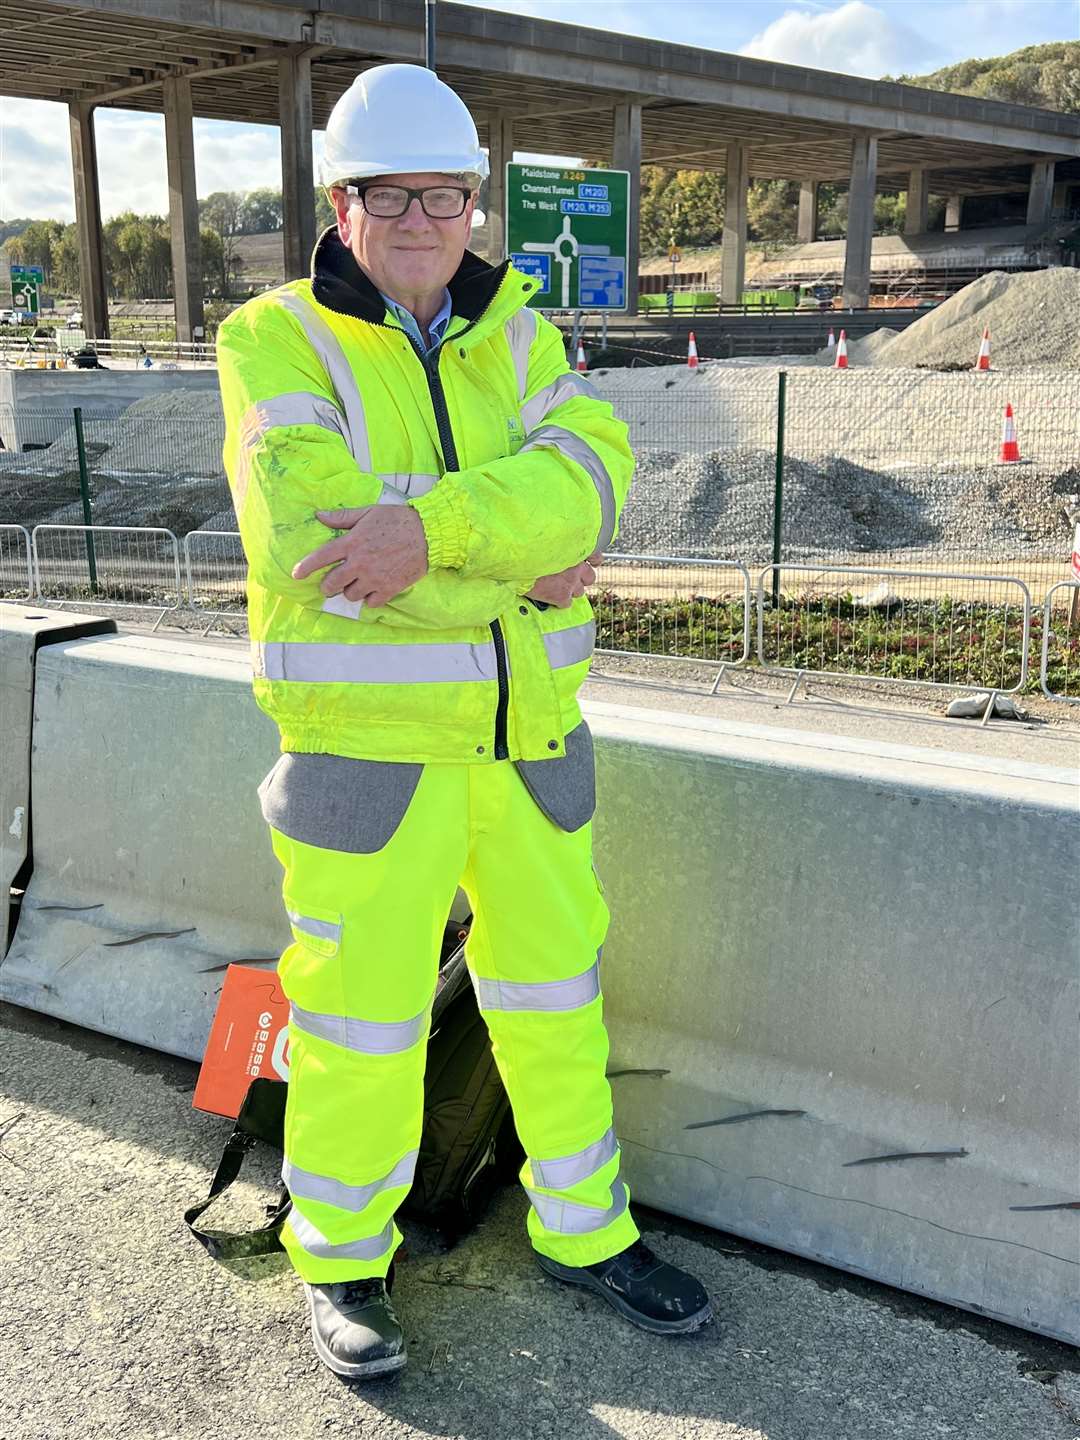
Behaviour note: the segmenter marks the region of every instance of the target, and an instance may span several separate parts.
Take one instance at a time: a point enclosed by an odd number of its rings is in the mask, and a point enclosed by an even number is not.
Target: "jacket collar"
[[[385,322],[386,308],[379,291],[338,236],[336,226],[329,226],[318,239],[312,258],[312,292],[317,302],[338,313],[378,324]],[[509,268],[508,260],[494,267],[467,250],[457,271],[448,284],[453,314],[472,322],[480,317],[496,295]]]

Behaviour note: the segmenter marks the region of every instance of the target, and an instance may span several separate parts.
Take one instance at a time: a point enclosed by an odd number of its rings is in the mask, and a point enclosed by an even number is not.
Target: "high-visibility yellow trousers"
[[[306,1281],[320,1283],[385,1274],[401,1237],[393,1218],[411,1183],[421,1132],[426,1045],[443,931],[460,882],[475,913],[465,955],[526,1157],[520,1176],[530,1200],[527,1231],[536,1250],[573,1267],[615,1255],[636,1239],[613,1126],[598,960],[610,917],[591,860],[591,822],[568,832],[545,817],[510,760],[483,765],[426,765],[391,836],[378,849],[361,852],[315,845],[271,828],[294,940],[282,957],[278,973],[290,1002],[290,1068],[283,1175],[294,1204],[281,1236],[294,1267]],[[335,817],[329,813],[325,833],[333,841]]]

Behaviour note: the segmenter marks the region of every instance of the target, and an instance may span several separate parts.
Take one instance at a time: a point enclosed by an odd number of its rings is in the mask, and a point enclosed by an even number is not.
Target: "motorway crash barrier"
[[[40,646],[61,639],[115,632],[115,621],[56,611],[42,611],[28,603],[0,603],[0,958],[5,954],[9,937],[13,886],[22,879],[29,852],[31,739],[35,681],[35,659]]]
[[[603,965],[616,1119],[632,1191],[638,1201],[1033,1330],[1080,1344],[1077,1079],[1075,1073],[1078,797],[1075,771],[595,703],[584,708],[597,740],[596,858],[614,916]],[[34,869],[11,952],[0,968],[0,996],[76,1022],[196,1059],[201,1055],[227,962],[271,963],[288,938],[255,788],[275,757],[275,732],[250,700],[246,651],[240,644],[129,636],[65,641],[40,651],[33,765]]]

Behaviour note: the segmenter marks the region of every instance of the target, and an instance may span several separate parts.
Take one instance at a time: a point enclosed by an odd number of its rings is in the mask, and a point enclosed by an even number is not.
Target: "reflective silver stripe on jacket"
[[[342,930],[342,924],[323,921],[302,914],[292,910],[287,910],[288,917],[292,925],[303,932],[317,938],[332,940],[336,942],[340,941]]]
[[[517,377],[519,399],[523,400],[527,390],[529,357],[531,346],[537,332],[537,316],[535,312],[526,307],[518,311],[506,322],[505,329]]]
[[[591,620],[580,625],[544,634],[542,638],[550,665],[554,670],[589,660],[593,653],[595,642],[595,620]]]
[[[581,395],[594,399],[599,398],[594,387],[586,377],[574,372],[561,375],[528,399],[522,407],[521,415],[526,431],[532,431],[551,410],[571,399]]]
[[[529,1155],[528,1162],[535,1183],[549,1189],[566,1189],[587,1179],[616,1156],[618,1152],[618,1144],[614,1129],[610,1127],[601,1139],[575,1154],[542,1161]]]
[[[514,982],[472,976],[479,1006],[482,1010],[559,1012],[578,1008],[592,1002],[600,995],[599,966],[598,961],[582,974],[563,980],[544,982]]]
[[[387,1055],[405,1051],[417,1044],[424,1032],[428,1016],[428,1007],[410,1019],[399,1022],[377,1022],[308,1011],[292,1003],[290,1010],[292,1024],[308,1035],[356,1052],[374,1055]]]
[[[239,429],[241,445],[248,446],[254,444],[268,429],[298,425],[311,425],[334,431],[347,441],[344,415],[328,398],[309,392],[297,391],[284,393],[253,403],[241,418]]]
[[[273,681],[287,680],[308,683],[452,683],[496,680],[498,674],[494,644],[488,643],[352,644],[301,642],[264,642],[252,647],[256,676]]]
[[[316,1226],[294,1207],[290,1213],[286,1222],[294,1236],[305,1252],[315,1258],[330,1260],[377,1260],[387,1253],[393,1242],[393,1225],[390,1221],[378,1235],[339,1244],[332,1244]]]
[[[544,425],[528,434],[519,454],[542,445],[553,447],[579,464],[587,471],[597,491],[601,506],[601,524],[595,548],[601,550],[605,549],[614,535],[616,520],[615,494],[610,477],[601,459],[587,442],[575,433],[558,425]]]
[[[362,1211],[379,1194],[386,1190],[412,1184],[418,1153],[415,1149],[407,1153],[385,1177],[363,1185],[350,1185],[334,1178],[320,1175],[300,1168],[286,1158],[282,1166],[281,1177],[292,1196],[321,1202],[355,1213]]]
[[[278,302],[298,320],[328,376],[345,417],[347,442],[360,470],[369,472],[372,468],[368,433],[362,400],[354,375],[337,338],[316,310],[313,302],[308,302],[295,292],[284,292],[278,296]]]
[[[606,1210],[548,1196],[527,1187],[526,1192],[543,1225],[549,1230],[562,1234],[583,1234],[602,1229],[620,1216],[627,1209],[628,1195],[625,1185],[618,1180],[612,1187],[612,1203]]]

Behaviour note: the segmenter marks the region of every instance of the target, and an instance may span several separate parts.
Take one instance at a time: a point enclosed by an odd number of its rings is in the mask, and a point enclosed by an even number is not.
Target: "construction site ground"
[[[1080,1435],[1080,1356],[1070,1347],[670,1216],[641,1212],[644,1236],[661,1254],[701,1275],[715,1299],[717,1322],[693,1338],[658,1339],[632,1329],[594,1297],[560,1287],[535,1268],[525,1235],[525,1198],[517,1187],[502,1189],[479,1229],[451,1251],[424,1228],[409,1224],[394,1296],[407,1328],[411,1363],[402,1378],[360,1386],[334,1378],[312,1353],[301,1287],[281,1255],[223,1265],[212,1261],[186,1231],[182,1211],[203,1196],[232,1122],[192,1110],[196,1065],[11,1006],[0,1005],[0,1314],[3,1439],[224,1440],[270,1433],[284,1440],[351,1434],[374,1440],[954,1440],[1076,1440]],[[742,725],[781,726],[828,750],[831,736],[964,753],[968,764],[1076,766],[1080,733],[1075,728],[954,721],[844,686],[841,698],[814,683],[809,696],[786,706],[784,690],[696,689],[703,677],[672,668],[670,674],[598,676],[587,685],[588,700],[704,714]],[[227,1229],[257,1226],[275,1185],[275,1157],[267,1151],[210,1222]]]

